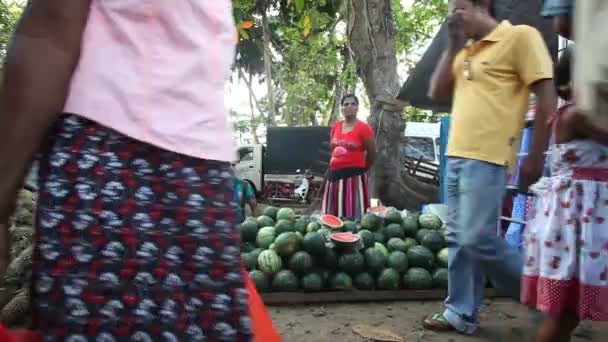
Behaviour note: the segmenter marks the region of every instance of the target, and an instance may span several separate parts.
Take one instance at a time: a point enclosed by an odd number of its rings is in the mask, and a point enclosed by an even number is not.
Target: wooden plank
[[[390,301],[410,301],[414,300],[418,301],[427,300],[443,300],[448,295],[446,290],[433,289],[435,290],[410,290],[388,291],[341,291],[313,292],[307,293],[303,292],[281,293],[262,293],[261,296],[266,305],[276,306],[285,305],[337,303],[373,302]],[[486,289],[485,294],[485,298],[499,298],[505,296],[500,294],[494,289]]]

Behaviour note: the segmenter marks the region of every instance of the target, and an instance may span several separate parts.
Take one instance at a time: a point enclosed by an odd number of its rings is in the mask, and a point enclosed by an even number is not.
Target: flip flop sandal
[[[449,331],[454,329],[450,324],[445,318],[442,313],[438,312],[424,318],[423,323],[423,327],[428,330],[437,331]]]

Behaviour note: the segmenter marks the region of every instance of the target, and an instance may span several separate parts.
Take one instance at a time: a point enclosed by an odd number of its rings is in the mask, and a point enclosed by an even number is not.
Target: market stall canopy
[[[406,81],[401,88],[399,93],[397,99],[408,103],[412,106],[423,109],[446,113],[450,112],[451,104],[451,99],[447,99],[439,101],[432,100],[427,96],[429,87],[430,78],[439,59],[448,42],[447,29],[447,22],[443,22],[437,34],[432,41],[429,47],[415,67]],[[526,24],[535,27],[541,32],[554,59],[557,57],[558,41],[557,35],[553,32],[551,21],[540,16],[540,11],[543,0],[496,0],[495,2],[497,17],[499,20],[508,19],[513,25]]]

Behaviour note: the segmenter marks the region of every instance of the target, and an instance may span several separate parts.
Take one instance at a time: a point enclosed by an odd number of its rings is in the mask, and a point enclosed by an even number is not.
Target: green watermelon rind
[[[278,220],[277,220],[274,226],[275,228],[275,234],[279,235],[279,234],[287,232],[295,232],[295,228],[293,223],[289,220],[284,219],[280,219]]]
[[[266,274],[271,275],[276,273],[280,271],[282,267],[282,260],[280,256],[273,250],[263,250],[258,257],[257,263],[258,265],[258,269]]]
[[[290,208],[285,207],[279,209],[276,215],[276,219],[279,220],[283,220],[294,221],[295,219],[295,212],[294,210]]]
[[[275,235],[275,228],[270,226],[266,227],[264,227],[259,230],[257,234],[256,241],[257,246],[261,248],[268,249],[272,243],[273,243],[276,236]]]
[[[418,222],[421,229],[438,230],[442,228],[443,224],[442,220],[436,215],[431,213],[424,213],[426,214],[421,214],[418,218]]]
[[[410,248],[406,254],[410,267],[416,267],[423,268],[429,270],[434,269],[435,263],[435,255],[427,248],[423,246],[415,246]]]
[[[397,290],[400,288],[401,278],[400,274],[395,270],[391,268],[386,268],[381,271],[377,279],[376,284],[377,289],[382,290]]]
[[[312,270],[314,265],[312,256],[308,253],[304,251],[298,251],[292,255],[289,259],[288,265],[290,270],[291,270],[297,274],[304,274],[308,273]]]
[[[401,274],[405,273],[408,269],[409,265],[406,253],[405,253],[401,251],[395,251],[391,253],[387,259],[387,267],[394,269]]]
[[[284,232],[277,236],[274,242],[274,249],[280,256],[285,257],[289,257],[301,249],[301,243],[297,233],[293,232]]]
[[[436,257],[438,266],[442,268],[447,268],[448,266],[448,249],[449,248],[445,247],[438,252]]]
[[[296,292],[299,288],[299,280],[295,273],[290,270],[281,270],[275,274],[272,281],[272,288],[277,291],[284,292]]]
[[[434,253],[436,253],[446,246],[445,236],[438,231],[430,231],[422,238],[421,245],[426,247]]]
[[[303,290],[313,292],[322,290],[324,286],[324,282],[323,278],[320,274],[315,272],[311,272],[301,277],[300,281],[300,285]]]
[[[404,274],[403,279],[403,284],[406,289],[421,290],[425,290],[432,289],[433,285],[432,276],[429,271],[423,268],[416,267],[412,267]]]
[[[352,279],[350,275],[344,272],[338,272],[334,274],[333,274],[329,281],[330,285],[331,288],[335,290],[349,290],[353,288],[353,283]]]
[[[271,283],[266,274],[261,271],[257,270],[253,270],[249,272],[249,275],[252,280],[258,291],[259,292],[265,292],[271,289]]]
[[[361,225],[363,229],[365,229],[369,230],[373,232],[381,228],[382,224],[382,218],[374,214],[370,213],[368,213],[363,216],[361,220]]]

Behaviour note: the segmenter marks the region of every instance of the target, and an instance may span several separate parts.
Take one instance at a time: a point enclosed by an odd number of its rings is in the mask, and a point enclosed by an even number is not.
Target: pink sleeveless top
[[[224,161],[234,160],[235,148],[224,102],[224,87],[233,61],[236,35],[230,0],[92,0],[89,18],[84,34],[80,61],[72,80],[69,94],[64,111],[82,116],[138,140],[175,152],[199,158]]]

